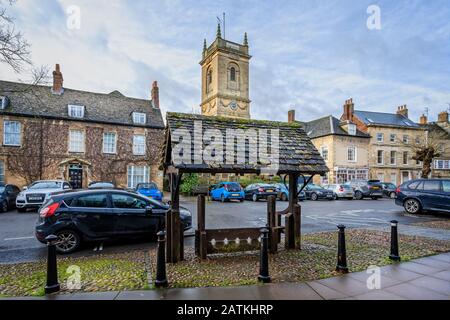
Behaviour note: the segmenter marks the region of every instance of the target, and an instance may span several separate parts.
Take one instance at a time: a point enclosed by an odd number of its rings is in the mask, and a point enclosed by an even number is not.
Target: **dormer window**
[[[84,116],[84,111],[85,107],[81,105],[68,105],[68,113],[69,117],[78,118],[83,118]]]
[[[0,96],[0,109],[4,110],[5,109],[8,107],[9,101],[9,100],[7,96]]]
[[[146,124],[146,115],[145,113],[133,112],[133,123],[138,124]]]
[[[354,124],[350,124],[352,123],[348,124],[348,131],[349,135],[356,135],[356,125]]]

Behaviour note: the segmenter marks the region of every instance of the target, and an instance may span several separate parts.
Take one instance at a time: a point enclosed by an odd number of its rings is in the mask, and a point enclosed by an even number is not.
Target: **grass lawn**
[[[68,292],[67,281],[72,274],[66,272],[71,265],[80,267],[81,292],[131,290],[152,289],[152,285],[148,283],[149,271],[153,278],[156,273],[156,249],[149,252],[138,251],[116,254],[105,254],[82,258],[58,256],[58,275],[63,293]],[[194,249],[188,246],[185,250],[185,261],[167,265],[167,275],[171,287],[225,286],[255,284],[259,269],[259,251],[210,255],[206,261],[200,261],[194,254]],[[304,281],[330,277],[336,275],[335,269],[337,252],[337,231],[304,235],[302,239],[302,251],[285,251],[280,243],[280,252],[269,256],[270,275],[273,282],[287,282]],[[350,271],[362,271],[370,265],[384,265],[392,262],[388,259],[390,244],[390,234],[382,231],[371,231],[359,229],[347,229],[346,234],[348,263]],[[10,265],[0,265],[0,296],[18,296],[43,295],[46,278],[46,261],[26,263]],[[400,252],[403,261],[424,256],[450,251],[450,242],[400,235]]]
[[[421,226],[423,227],[439,229],[450,230],[450,220],[446,219],[448,220],[441,220],[422,222],[412,224],[416,226]]]

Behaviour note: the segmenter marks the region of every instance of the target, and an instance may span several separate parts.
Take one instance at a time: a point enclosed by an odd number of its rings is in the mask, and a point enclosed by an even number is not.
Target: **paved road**
[[[388,199],[376,200],[370,200],[308,201],[302,202],[302,232],[311,232],[336,230],[336,225],[342,223],[349,227],[381,228],[388,226],[388,222],[393,219],[399,220],[400,225],[409,225],[416,222],[441,219],[445,216],[427,215],[413,216],[405,214],[402,208],[394,204],[393,200]],[[34,227],[37,217],[37,212],[19,213],[13,211],[0,214],[0,263],[14,263],[35,260],[45,258],[47,248],[34,238]],[[247,201],[242,203],[236,202],[221,203],[217,202],[208,202],[206,208],[206,228],[256,227],[266,225],[266,211],[267,203],[263,201],[255,203]],[[155,242],[139,241],[105,244],[100,252],[107,253],[154,247]],[[193,211],[193,222],[196,227],[196,199],[192,198],[182,199],[182,205]],[[98,254],[98,250],[94,251],[94,243],[75,254],[79,256]],[[277,211],[287,208],[287,202],[277,202]],[[186,245],[193,245],[193,238],[186,238]]]

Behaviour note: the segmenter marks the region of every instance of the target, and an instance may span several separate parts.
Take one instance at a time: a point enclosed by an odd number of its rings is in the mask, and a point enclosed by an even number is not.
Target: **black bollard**
[[[57,268],[56,249],[57,236],[53,235],[48,235],[45,239],[47,242],[48,251],[47,266],[47,278],[46,285],[44,289],[45,290],[45,294],[49,294],[57,292],[60,290],[60,285],[58,282]]]
[[[260,271],[258,277],[258,281],[265,283],[269,283],[271,280],[269,275],[268,256],[268,236],[269,230],[266,228],[264,228],[260,230],[261,234],[261,242],[260,263]]]
[[[158,239],[157,266],[157,270],[155,282],[155,286],[158,288],[167,287],[168,283],[166,274],[165,247],[165,235],[166,235],[165,231],[161,231],[157,233]]]
[[[401,259],[399,255],[398,238],[397,225],[398,227],[398,221],[392,219],[391,224],[391,245],[389,259],[395,261],[400,261]]]
[[[336,271],[344,273],[348,273],[347,261],[346,256],[345,235],[345,226],[343,225],[338,225],[339,232],[338,235],[338,259],[336,269]]]

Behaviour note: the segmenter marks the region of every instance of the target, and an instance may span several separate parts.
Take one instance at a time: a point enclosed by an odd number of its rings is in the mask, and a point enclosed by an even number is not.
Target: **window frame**
[[[376,134],[376,141],[379,142],[384,142],[384,133],[380,133],[380,132]]]
[[[140,124],[145,125],[147,122],[147,114],[143,112],[138,112],[136,111],[132,113],[132,118],[134,124]]]
[[[384,165],[384,150],[377,150],[377,164]],[[379,161],[380,159],[381,156],[381,162]],[[381,151],[381,155],[379,154]]]
[[[133,137],[133,155],[141,155],[141,156],[146,154],[146,135],[144,134],[134,134]],[[136,138],[138,137],[143,137],[143,142],[142,146],[143,148],[143,152],[141,153],[135,152],[137,151],[137,147],[139,147],[141,146],[136,144]]]
[[[105,154],[117,154],[117,133],[114,131],[107,131],[103,133],[103,141],[102,152]],[[109,140],[107,145],[106,136],[112,136],[110,135],[114,135],[114,140],[112,146],[112,150],[108,150],[104,147],[110,147],[111,145],[108,143],[111,142]]]
[[[389,137],[390,141],[389,139],[390,142],[395,142],[397,137],[398,136],[394,133],[391,133]]]
[[[136,187],[138,183],[147,183],[151,181],[150,176],[150,167],[146,165],[134,165],[132,164],[127,166],[127,186],[128,188],[132,188],[134,189]],[[134,170],[137,168],[144,168],[143,176],[143,180],[141,181],[136,182],[135,180],[136,176]],[[131,170],[131,181],[130,178],[130,168]]]
[[[84,118],[85,110],[85,106],[83,105],[68,104],[68,116],[72,118]],[[72,111],[74,111],[74,115],[71,114]],[[80,115],[76,115],[79,111]]]
[[[3,125],[3,144],[4,146],[21,147],[22,145],[22,124],[20,121],[12,120],[4,120]],[[6,137],[8,135],[18,136],[18,143],[6,143]],[[7,127],[7,123],[9,127],[10,124],[16,124],[18,128],[18,132],[6,132]]]
[[[353,136],[356,135],[357,131],[356,125],[352,123],[349,123],[348,126],[348,134]]]
[[[347,149],[347,161],[349,162],[353,162],[351,163],[357,162],[357,147],[355,146],[348,146]],[[354,160],[350,159],[349,154],[350,156],[350,150],[353,150],[353,156]]]
[[[409,152],[407,151],[403,151],[402,154],[402,161],[403,165],[408,165],[409,163]],[[406,154],[406,159],[405,157]]]
[[[395,150],[390,150],[389,157],[389,164],[391,165],[395,165],[397,164],[396,159],[397,161],[397,151]],[[395,161],[392,161],[393,160]]]
[[[322,157],[324,161],[328,161],[329,152],[328,147],[329,146],[321,146],[321,150],[320,152]],[[326,153],[326,157],[324,157],[324,150]]]
[[[69,135],[68,144],[69,144],[68,148],[68,152],[73,153],[84,153],[85,151],[85,131],[81,129],[69,129]],[[71,147],[73,147],[72,134],[72,133],[77,132],[81,133],[82,140],[81,145],[81,150],[75,150]]]

